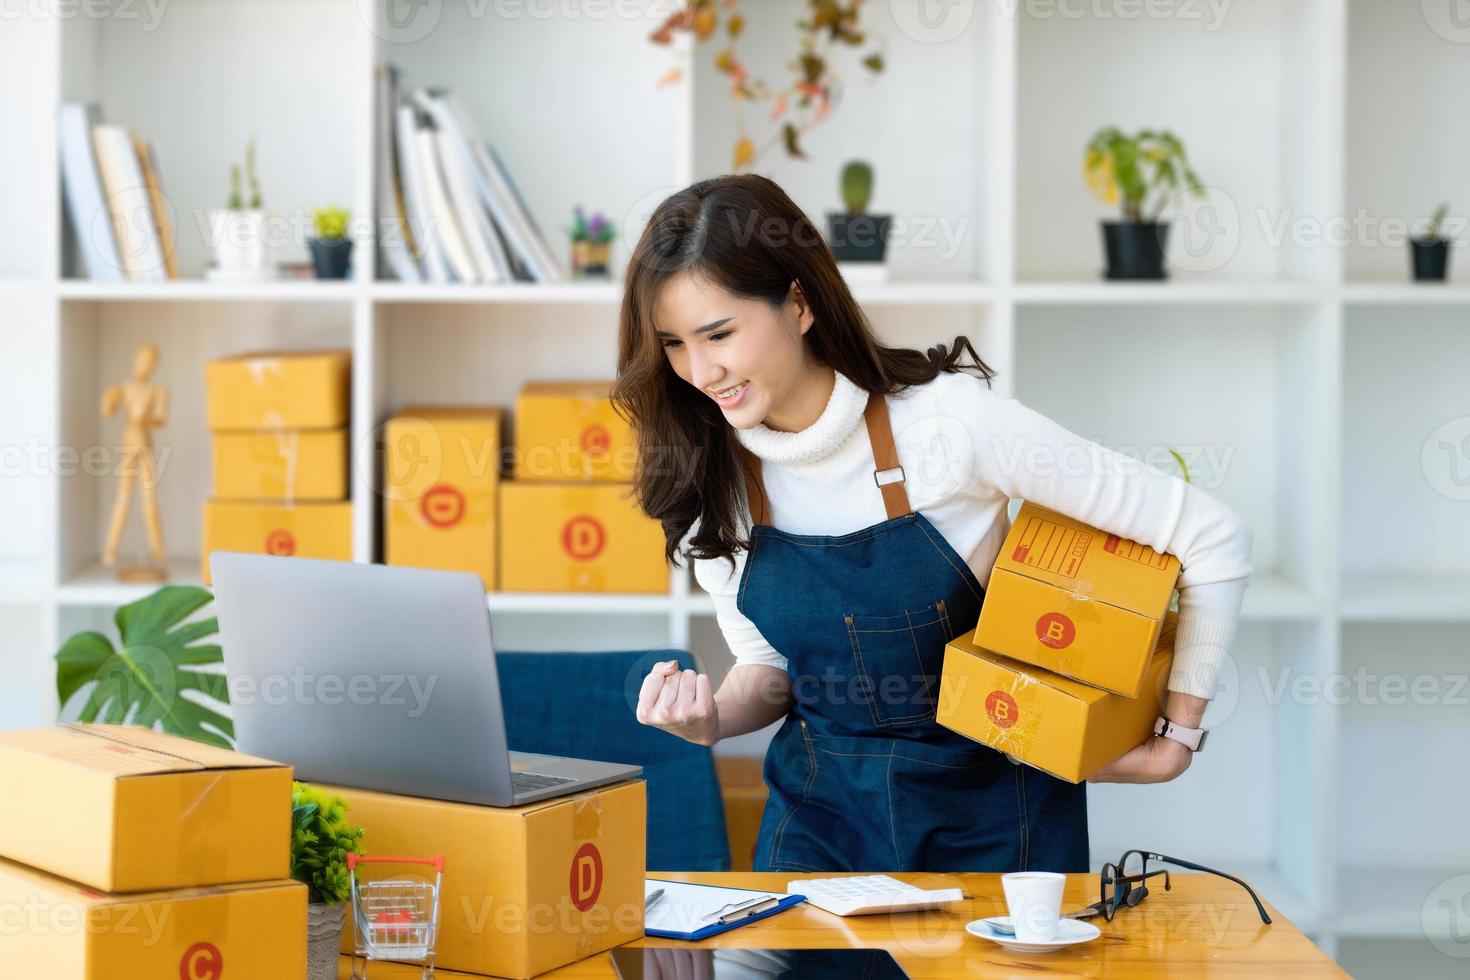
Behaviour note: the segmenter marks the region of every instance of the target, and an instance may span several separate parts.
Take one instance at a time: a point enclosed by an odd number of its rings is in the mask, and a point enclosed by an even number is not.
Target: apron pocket
[[[947,605],[942,599],[923,607],[888,616],[845,614],[843,618],[852,651],[854,675],[847,694],[858,707],[866,707],[873,725],[880,727],[911,724],[932,719],[935,714],[937,689],[944,648],[951,636]]]

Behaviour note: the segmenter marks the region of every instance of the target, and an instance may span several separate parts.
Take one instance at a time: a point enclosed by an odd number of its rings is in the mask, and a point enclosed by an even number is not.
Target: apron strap
[[[905,475],[900,463],[892,432],[886,401],[883,395],[870,393],[864,414],[875,466],[873,478],[882,495],[888,519],[894,519],[912,513],[905,487]],[[744,470],[747,498],[754,525],[769,525],[769,507],[764,485],[760,458],[742,445],[739,448]]]
[[[891,423],[884,395],[877,393],[870,393],[864,415],[875,462],[874,479],[882,494],[888,518],[892,519],[905,516],[912,512],[904,484],[906,478],[899,459],[891,428]]]

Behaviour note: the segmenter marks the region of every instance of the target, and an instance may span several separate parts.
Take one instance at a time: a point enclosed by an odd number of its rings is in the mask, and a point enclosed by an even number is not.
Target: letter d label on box
[[[569,893],[573,906],[579,911],[585,912],[595,904],[600,894],[603,880],[603,864],[599,850],[593,843],[589,842],[582,845],[573,857],[570,870]]]

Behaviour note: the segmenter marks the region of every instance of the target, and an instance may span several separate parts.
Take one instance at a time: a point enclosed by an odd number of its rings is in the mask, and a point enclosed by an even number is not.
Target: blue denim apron
[[[736,606],[787,660],[794,704],[765,756],[764,775],[769,791],[754,855],[754,870],[845,872],[910,871],[1087,871],[1088,853],[1085,784],[1071,784],[1011,760],[936,723],[935,712],[944,649],[948,640],[975,629],[985,592],[969,567],[923,515],[910,509],[883,396],[871,394],[865,416],[888,520],[858,531],[836,536],[790,534],[769,526],[759,458],[744,452],[753,527]]]

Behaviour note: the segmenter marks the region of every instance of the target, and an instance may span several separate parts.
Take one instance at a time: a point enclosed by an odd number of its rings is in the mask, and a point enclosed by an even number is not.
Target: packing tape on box
[[[228,879],[229,842],[221,842],[213,836],[217,831],[217,818],[229,813],[232,808],[232,788],[228,773],[216,771],[208,775],[206,784],[201,789],[189,774],[180,780],[178,812],[184,833],[166,835],[174,848],[173,867],[182,870],[185,854],[190,864],[200,869],[203,882],[215,882]],[[203,809],[203,816],[197,816],[196,811]]]
[[[186,977],[221,976],[224,964],[219,961],[222,951],[230,950],[231,904],[224,892],[202,892],[194,900],[168,903],[163,910],[166,925],[163,934],[173,941],[166,943],[180,952],[180,975]]]
[[[1026,717],[1021,717],[1016,695],[1026,688],[1043,683],[1020,671],[1014,671],[1008,688],[997,687],[986,695],[985,710],[991,725],[994,741],[987,744],[1010,757],[1027,752],[1035,742],[1040,719],[1037,712],[1026,712]]]
[[[602,808],[600,791],[575,799],[573,806],[572,831],[574,842],[582,843],[601,838]],[[597,951],[593,947],[601,937],[596,934],[601,928],[612,928],[612,922],[599,922],[600,917],[593,917],[597,910],[606,907],[600,901],[581,912],[581,922],[576,934],[575,947],[577,960],[583,960]]]

